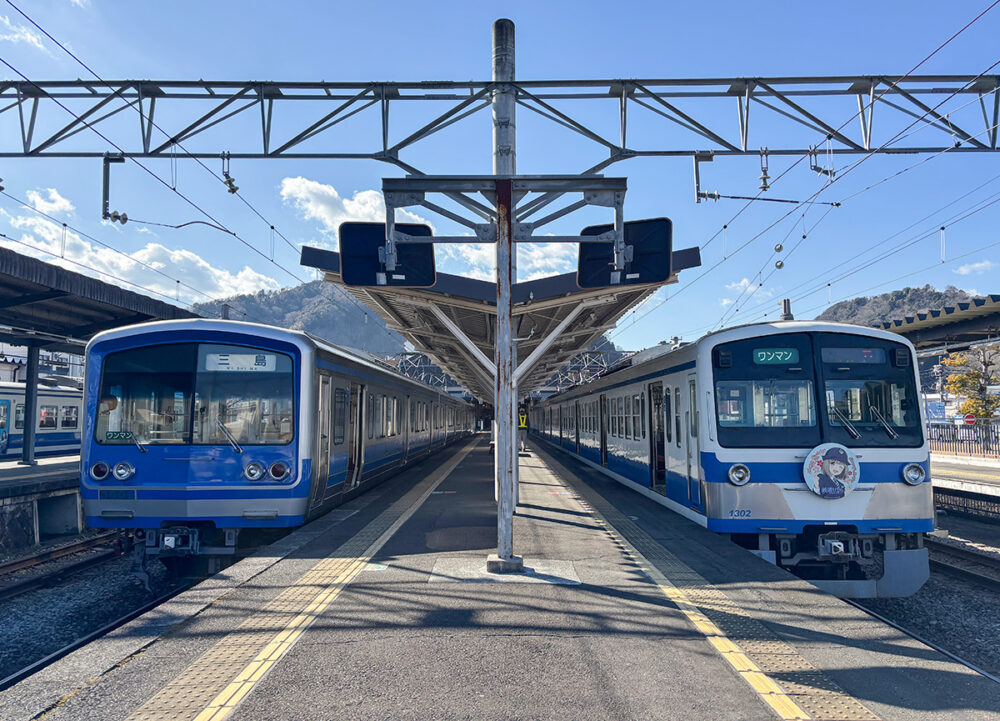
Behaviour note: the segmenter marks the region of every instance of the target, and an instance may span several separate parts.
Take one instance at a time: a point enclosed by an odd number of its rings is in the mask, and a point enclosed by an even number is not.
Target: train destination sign
[[[779,365],[795,363],[799,362],[799,351],[795,348],[761,348],[753,350],[753,359],[755,364],[762,365]]]
[[[276,354],[260,353],[239,354],[229,353],[207,353],[206,358],[206,371],[262,372],[274,372],[276,368]]]
[[[387,272],[379,251],[385,247],[386,237],[386,226],[382,223],[346,222],[339,226],[342,281],[345,285],[363,287],[432,287],[436,280],[436,275],[433,243],[400,243],[396,244],[397,264],[395,271]],[[397,224],[393,227],[399,232],[411,236],[432,237],[431,227],[421,224]]]

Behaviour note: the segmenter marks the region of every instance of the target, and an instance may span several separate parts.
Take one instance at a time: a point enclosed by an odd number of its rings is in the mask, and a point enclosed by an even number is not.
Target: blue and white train
[[[100,333],[86,349],[85,425],[83,430],[81,490],[87,524],[92,527],[133,529],[146,555],[165,559],[231,555],[252,531],[300,526],[360,491],[473,430],[472,406],[353,353],[301,333],[250,323],[198,319],[149,323]]]
[[[79,451],[81,439],[81,423],[82,391],[76,387],[39,384],[35,417],[35,455],[73,454]],[[22,455],[25,420],[25,383],[0,382],[0,460],[12,460]]]
[[[934,506],[914,349],[903,337],[883,331],[838,323],[789,321],[742,326],[717,332],[672,350],[663,346],[635,355],[631,365],[551,397],[533,406],[530,429],[617,480],[712,531],[727,534],[738,544],[838,595],[849,597],[910,596],[925,582],[930,571],[922,534],[934,530]]]

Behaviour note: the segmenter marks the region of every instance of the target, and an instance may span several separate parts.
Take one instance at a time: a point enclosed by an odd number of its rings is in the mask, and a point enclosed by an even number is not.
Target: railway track
[[[100,564],[115,557],[121,552],[117,549],[110,547],[72,563],[64,565],[47,573],[41,573],[22,580],[4,584],[2,580],[11,573],[35,567],[45,563],[108,544],[119,536],[119,531],[112,531],[87,538],[80,541],[8,563],[0,566],[0,601],[15,597],[34,589],[56,584],[86,569]]]
[[[932,538],[926,538],[925,542],[930,552],[930,564],[932,569],[955,578],[995,591],[1000,592],[1000,561],[979,553],[940,542]]]
[[[203,578],[190,578],[180,585],[162,594],[140,607],[132,610],[108,624],[75,640],[56,651],[32,663],[0,680],[0,692],[36,673],[67,655],[105,635],[156,607],[200,582]]]

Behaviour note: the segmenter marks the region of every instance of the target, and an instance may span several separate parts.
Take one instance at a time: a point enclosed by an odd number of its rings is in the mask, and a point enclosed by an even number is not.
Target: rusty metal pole
[[[515,91],[512,85],[514,78],[514,26],[512,20],[502,19],[495,22],[493,28],[493,80],[498,84],[493,94],[494,175],[501,176],[496,182],[497,240],[496,248],[497,284],[495,411],[496,418],[495,459],[496,487],[498,494],[498,510],[497,517],[498,539],[497,554],[488,556],[487,571],[500,573],[523,572],[523,560],[513,554],[514,477],[517,458],[515,417],[516,411],[515,358],[512,328],[512,293],[515,251],[513,232],[513,192],[511,176],[515,174],[515,130],[514,121]]]

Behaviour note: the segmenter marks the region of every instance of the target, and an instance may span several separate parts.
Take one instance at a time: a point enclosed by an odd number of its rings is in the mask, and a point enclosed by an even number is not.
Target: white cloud
[[[574,243],[526,243],[517,245],[517,282],[527,281],[573,271],[576,267],[578,246]],[[489,281],[495,281],[495,259],[496,249],[493,244],[449,244],[438,247],[437,251],[440,257],[453,262],[447,271],[459,275]]]
[[[75,272],[91,275],[115,284],[120,283],[114,277],[121,278],[143,287],[135,287],[123,284],[127,289],[146,294],[150,290],[169,300],[175,298],[183,303],[204,302],[210,298],[191,289],[196,289],[214,298],[281,287],[277,281],[246,266],[235,273],[212,265],[192,251],[167,248],[159,243],[149,243],[128,257],[113,250],[89,242],[58,224],[37,216],[10,216],[10,225],[21,232],[19,240],[28,245],[0,239],[0,245],[20,253],[33,256]],[[150,268],[162,271],[164,276]]]
[[[69,200],[65,198],[54,188],[45,189],[49,198],[44,198],[41,192],[32,190],[28,190],[26,194],[30,205],[43,213],[52,214],[63,212],[70,213],[76,208]]]
[[[291,204],[302,213],[306,219],[319,221],[323,228],[334,237],[333,248],[338,247],[337,234],[340,224],[346,221],[375,222],[385,222],[386,213],[384,199],[380,191],[374,190],[356,191],[351,198],[342,197],[333,186],[299,176],[283,178],[281,186],[281,196],[284,202]],[[430,224],[426,219],[406,210],[398,210],[397,221]]]
[[[954,269],[954,273],[965,276],[973,274],[981,274],[992,270],[998,267],[998,264],[989,260],[985,260],[977,262],[966,264]]]
[[[10,42],[14,44],[23,43],[44,51],[48,52],[43,43],[41,35],[28,27],[23,25],[16,25],[11,22],[8,16],[4,16],[0,15],[0,41]]]
[[[70,0],[71,4],[77,7],[82,8],[87,8],[90,4],[90,0]]]

